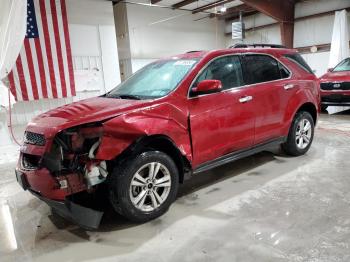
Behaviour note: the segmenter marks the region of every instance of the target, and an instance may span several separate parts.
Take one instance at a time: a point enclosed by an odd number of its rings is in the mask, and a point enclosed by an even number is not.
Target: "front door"
[[[224,89],[220,92],[196,96],[190,95],[189,101],[190,121],[193,149],[193,163],[195,167],[201,164],[214,159],[231,152],[249,148],[252,146],[254,137],[254,117],[252,90],[250,87],[242,87],[244,84],[240,59],[239,55],[233,55],[215,58],[198,76],[192,88],[196,87],[199,82],[210,79],[220,80]]]

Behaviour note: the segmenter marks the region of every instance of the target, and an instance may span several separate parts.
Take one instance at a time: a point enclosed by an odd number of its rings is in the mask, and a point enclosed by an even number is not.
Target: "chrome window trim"
[[[226,92],[239,89],[238,90],[257,85],[267,83],[272,83],[278,81],[291,79],[293,75],[293,71],[288,68],[285,64],[278,59],[272,55],[264,53],[252,52],[247,52],[245,53],[235,53],[227,54],[219,56],[216,57],[207,62],[203,67],[197,74],[191,83],[191,84],[188,90],[187,97],[188,100],[194,99],[200,97]],[[190,92],[195,82],[202,72],[213,62],[218,59],[230,56],[241,56],[244,55],[261,55],[268,56],[272,58],[277,61],[285,67],[289,73],[289,77],[275,80],[257,83],[246,85],[235,87],[234,87],[217,92],[209,94],[205,94],[192,97],[190,97]],[[242,68],[242,73],[243,71],[243,66]]]

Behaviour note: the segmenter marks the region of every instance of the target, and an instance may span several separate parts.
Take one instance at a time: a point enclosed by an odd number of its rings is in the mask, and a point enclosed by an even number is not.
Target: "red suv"
[[[327,73],[320,78],[321,98],[322,109],[325,110],[329,106],[350,106],[350,58],[346,58],[341,62],[334,68],[329,69]]]
[[[132,221],[143,222],[157,217],[166,212],[176,197],[179,184],[184,182],[190,176],[266,149],[273,145],[281,145],[287,154],[297,156],[305,154],[312,144],[315,124],[318,116],[320,95],[316,76],[296,51],[283,48],[244,48],[240,47],[224,50],[192,52],[156,61],[145,67],[114,89],[103,96],[81,101],[52,110],[33,119],[26,129],[16,174],[19,183],[33,194],[47,203],[58,213],[69,218],[84,227],[95,228],[99,225],[103,212],[98,210],[106,201],[98,198],[105,194],[116,211]]]

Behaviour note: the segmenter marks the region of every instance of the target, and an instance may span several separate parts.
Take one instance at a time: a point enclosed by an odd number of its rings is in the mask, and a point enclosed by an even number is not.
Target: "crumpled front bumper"
[[[84,228],[89,229],[97,229],[99,226],[104,212],[98,211],[78,204],[73,201],[74,195],[67,196],[64,201],[58,201],[43,197],[40,193],[35,191],[31,189],[28,183],[24,174],[17,170],[16,171],[16,177],[18,182],[24,190],[28,190],[30,192],[35,196],[50,206],[56,213],[65,218],[75,223]]]

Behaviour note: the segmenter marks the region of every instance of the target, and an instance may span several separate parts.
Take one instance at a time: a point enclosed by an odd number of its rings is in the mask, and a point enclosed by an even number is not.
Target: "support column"
[[[280,27],[282,44],[286,46],[288,48],[293,48],[294,42],[294,23],[292,22],[280,22]]]
[[[267,1],[255,0],[241,0],[246,4],[278,21],[280,25],[281,36],[281,40],[282,44],[289,48],[293,48],[294,32],[294,24],[295,4],[295,0],[271,0]]]
[[[113,6],[116,32],[117,40],[118,54],[119,58],[120,74],[121,80],[122,82],[132,75],[131,51],[130,42],[129,32],[128,19],[127,8],[126,3],[118,3]]]

